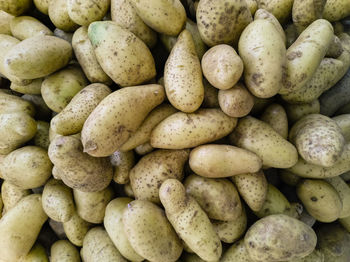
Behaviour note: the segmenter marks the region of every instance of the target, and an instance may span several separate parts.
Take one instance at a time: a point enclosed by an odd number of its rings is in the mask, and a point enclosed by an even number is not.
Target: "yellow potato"
[[[3,34],[12,35],[10,25],[11,21],[14,17],[14,16],[2,10],[0,10],[0,34]]]
[[[72,21],[79,25],[88,26],[92,22],[96,21],[100,21],[105,16],[109,9],[111,0],[86,0],[82,1],[76,0],[67,0],[67,9],[69,17]]]
[[[121,184],[125,184],[129,183],[129,175],[130,171],[133,167],[135,164],[135,159],[134,154],[132,150],[124,152],[118,151],[114,152],[110,157],[111,162],[113,167],[114,167],[114,174],[113,179],[116,183]]]
[[[341,114],[343,115],[338,115],[332,118],[337,124],[340,128],[346,142],[350,141],[350,114]]]
[[[252,15],[254,15],[258,8],[257,1],[255,0],[246,0],[246,2],[250,11]]]
[[[298,32],[300,33],[305,30],[306,27],[316,20],[322,18],[322,14],[324,10],[325,5],[327,1],[321,0],[316,1],[310,0],[294,0],[293,5],[292,12],[292,16],[293,22],[296,27]]]
[[[338,21],[345,17],[350,15],[350,6],[347,0],[327,0],[323,11],[323,17],[329,21],[333,22]]]
[[[51,246],[50,251],[50,261],[53,262],[80,262],[80,256],[78,251],[76,247],[71,243],[67,240],[58,240]]]
[[[45,262],[49,262],[46,252],[45,248],[40,244],[36,243],[32,248],[29,253],[25,256],[20,258],[18,261],[19,262],[29,262],[36,261]]]
[[[271,104],[271,105],[267,107],[259,119],[267,123],[278,133],[285,139],[287,139],[288,135],[288,120],[287,115],[285,110],[281,105],[277,104]]]
[[[292,9],[293,1],[294,0],[256,0],[258,4],[258,8],[260,9],[264,9],[266,10],[272,14],[278,19],[281,24],[283,24],[290,18]]]
[[[49,128],[50,124],[46,122],[42,121],[37,121],[37,131],[33,139],[34,145],[37,146],[41,147],[45,149],[48,149],[50,143],[49,138]]]
[[[290,104],[285,104],[285,107],[288,118],[289,123],[293,124],[303,117],[309,114],[316,114],[320,113],[320,105],[319,100],[315,100],[309,103],[297,104],[296,105]]]
[[[63,224],[64,231],[69,241],[76,246],[80,246],[79,247],[83,246],[83,241],[85,236],[89,230],[92,226],[93,225],[84,220],[75,212],[74,213],[70,220],[64,223]]]
[[[283,41],[283,43],[286,43],[286,35],[281,24],[280,23],[274,15],[266,10],[267,9],[259,9],[255,12],[254,16],[254,20],[263,19],[270,21],[275,27],[276,31],[277,30]]]
[[[0,9],[15,16],[17,16],[25,12],[31,7],[32,1],[30,0],[2,0],[4,1],[0,1]]]
[[[56,27],[64,31],[71,32],[77,29],[78,25],[71,19],[68,13],[68,1],[66,0],[57,0],[53,1],[49,0],[48,10],[48,14],[51,21]]]
[[[29,94],[40,95],[41,93],[41,85],[44,79],[42,78],[37,78],[39,79],[34,79],[32,82],[27,85],[21,85],[14,83],[16,82],[11,82],[10,88],[14,91],[24,94]]]
[[[230,247],[225,252],[220,260],[222,262],[251,262],[251,260],[245,246],[243,238],[242,240],[238,241],[235,243]]]
[[[33,2],[36,8],[42,13],[46,15],[48,15],[49,1],[51,0],[33,0]]]
[[[1,195],[3,207],[2,213],[4,214],[11,209],[22,199],[28,195],[32,192],[28,189],[22,189],[16,185],[12,184],[7,180],[6,180],[2,182],[1,191]]]
[[[35,36],[40,35],[53,35],[53,32],[47,27],[45,25],[35,18],[30,16],[19,16],[21,17],[16,17],[12,19],[10,24],[11,30],[12,35],[17,38],[17,39],[22,40]]]
[[[342,202],[342,210],[339,216],[339,218],[349,217],[350,215],[350,188],[343,179],[339,176],[338,177],[334,177],[325,179],[329,184],[331,184],[338,193],[340,198]]]
[[[2,114],[9,113],[17,113],[15,112],[21,113],[25,113],[31,116],[35,116],[35,109],[32,103],[29,102],[17,96],[9,94],[1,93],[0,94],[0,110]]]

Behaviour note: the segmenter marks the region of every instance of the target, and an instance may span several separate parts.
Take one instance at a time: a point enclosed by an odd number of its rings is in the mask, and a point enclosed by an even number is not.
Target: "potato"
[[[83,1],[75,0],[67,0],[67,9],[69,17],[72,21],[79,25],[88,26],[92,22],[96,21],[100,21],[105,16],[109,9],[111,0],[87,0]]]
[[[39,120],[46,120],[51,118],[52,112],[48,107],[42,97],[43,96],[38,95],[34,95],[26,94],[24,95],[22,95],[21,98],[33,104],[35,108],[35,118]]]
[[[69,66],[49,76],[44,80],[42,84],[41,89],[42,96],[45,102],[50,109],[58,113],[60,112],[67,106],[74,96],[88,84],[88,82],[83,72],[79,67],[73,66]]]
[[[338,21],[350,15],[350,8],[349,3],[345,0],[327,0],[323,11],[323,17],[329,21],[332,22]]]
[[[285,95],[293,92],[303,87],[312,77],[316,71],[325,55],[329,46],[332,42],[334,37],[333,28],[327,20],[319,19],[312,23],[302,32],[294,43],[287,49],[286,76],[283,85],[279,92],[280,94]]]
[[[83,148],[80,139],[73,136],[57,136],[51,143],[48,150],[49,156],[54,165],[59,168],[61,177],[60,177],[66,185],[74,189],[78,189],[85,192],[93,192],[100,191],[107,187],[112,180],[113,170],[108,158],[95,158],[83,152]]]
[[[148,201],[142,200],[137,200],[130,202],[124,210],[122,219],[124,226],[124,231],[131,245],[136,252],[147,260],[154,261],[176,261],[180,256],[183,248],[180,240],[169,222],[165,216],[164,211],[156,205]]]
[[[339,218],[342,210],[342,202],[340,197],[337,191],[330,184],[325,181],[321,180],[314,180],[306,179],[297,185],[297,193],[298,197],[302,202],[309,214],[319,221],[327,223],[334,221]]]
[[[324,254],[321,252],[315,249],[313,252],[306,256],[302,258],[289,260],[291,262],[324,262]]]
[[[280,169],[279,172],[279,176],[283,182],[284,183],[291,186],[296,186],[300,180],[301,178],[293,173],[285,169]]]
[[[11,49],[4,58],[4,67],[10,74],[20,78],[29,79],[33,79],[43,77],[48,75],[65,66],[71,58],[72,54],[72,49],[70,44],[64,40],[53,36],[39,35],[24,40]]]
[[[25,12],[31,7],[32,1],[30,0],[8,0],[4,1],[0,1],[0,9],[15,16],[21,15],[21,14]]]
[[[17,39],[22,40],[35,36],[40,35],[53,35],[53,32],[47,27],[45,25],[35,18],[30,16],[19,16],[21,17],[16,17],[12,19],[10,24],[11,30],[12,35],[17,38]]]
[[[67,240],[58,240],[51,246],[50,253],[51,254],[50,261],[53,262],[80,262],[80,256],[78,251],[76,247],[71,243]]]
[[[320,113],[320,104],[318,100],[317,99],[309,103],[298,104],[294,105],[290,104],[285,104],[285,107],[288,118],[289,123],[293,124],[303,117],[309,114],[316,114]]]
[[[30,189],[43,186],[50,176],[51,176],[52,164],[47,154],[47,151],[42,148],[34,146],[25,146],[13,151],[6,156],[2,164],[1,163],[0,171],[4,179],[19,187],[23,189]]]
[[[41,194],[31,194],[20,200],[17,205],[7,212],[0,221],[0,251],[1,259],[6,262],[18,261],[20,257],[28,254],[38,236],[42,226],[47,219],[47,217],[42,208],[41,199]]]
[[[84,220],[75,212],[71,218],[68,222],[63,223],[63,225],[64,231],[69,241],[76,246],[80,246],[79,247],[83,246],[83,242],[84,238],[89,230],[92,226],[93,225]]]
[[[118,197],[110,202],[107,206],[104,218],[104,226],[109,236],[114,244],[123,256],[127,259],[131,261],[140,262],[145,259],[138,254],[137,254],[131,245],[124,230],[124,225],[122,220],[123,218],[123,211],[127,206],[133,199],[129,198]]]
[[[291,14],[293,2],[293,0],[257,0],[259,10],[260,9],[264,9],[271,13],[272,14],[278,19],[281,24],[284,24],[289,18]]]
[[[283,28],[275,16],[271,13],[264,9],[259,9],[255,12],[254,16],[254,20],[264,19],[269,21],[274,25],[276,30],[277,30],[283,41],[283,43],[286,43],[286,35],[283,29]]]
[[[234,131],[230,136],[230,140],[237,146],[251,151],[257,154],[262,159],[263,165],[278,168],[286,168],[291,167],[296,164],[298,156],[296,148],[276,132],[270,125],[251,116],[247,116],[239,121],[237,126]]]
[[[350,215],[350,188],[341,177],[337,176],[339,177],[335,177],[324,179],[330,184],[331,184],[338,193],[342,203],[342,210],[339,216],[340,218],[349,217]]]
[[[151,146],[156,148],[177,149],[189,148],[212,142],[224,137],[232,131],[236,125],[238,119],[229,117],[223,113],[220,109],[200,109],[194,113],[188,114],[181,112],[176,113],[168,117],[155,127],[152,132],[150,142]]]
[[[310,254],[314,249],[316,245],[317,239],[316,235],[312,228],[294,218],[281,214],[271,215],[261,219],[254,223],[248,230],[245,236],[244,241],[245,247],[251,259],[255,261],[275,261],[288,260],[305,257],[305,256]],[[265,229],[269,227],[269,231]]]
[[[326,56],[326,57],[337,58],[341,55],[344,50],[342,41],[339,38],[335,31],[334,35],[335,34],[334,38],[327,51]],[[334,25],[333,28],[334,30]]]
[[[41,94],[41,85],[44,79],[42,78],[37,78],[39,79],[34,79],[30,84],[26,85],[19,85],[14,82],[11,82],[10,89],[11,87],[11,90],[24,94],[28,94],[39,95]]]
[[[118,183],[119,184],[125,184],[129,183],[129,175],[130,171],[133,167],[135,164],[135,159],[133,151],[125,151],[127,152],[115,151],[110,157],[111,162],[113,167],[114,167],[114,174],[113,178],[114,182]]]
[[[187,162],[189,153],[188,150],[158,150],[144,156],[130,171],[130,184],[136,199],[147,200],[156,203],[160,203],[159,196],[159,187],[166,179],[171,178],[182,180],[184,164]]]
[[[14,17],[14,16],[2,10],[0,10],[0,34],[12,35],[10,25],[11,21]]]
[[[126,195],[127,196],[131,198],[135,198],[135,196],[132,190],[130,183],[126,184],[125,183],[123,188]]]
[[[97,60],[103,70],[113,81],[122,86],[138,85],[155,77],[156,71],[153,56],[145,43],[131,32],[119,26],[116,22],[109,21],[92,22],[88,29],[88,36],[94,49]]]
[[[68,13],[68,1],[66,0],[57,0],[53,1],[49,0],[48,13],[50,19],[53,24],[58,28],[62,30],[67,32],[71,32],[77,29],[78,25],[71,19]]]
[[[281,88],[282,84],[283,71],[286,63],[286,50],[284,42],[274,24],[268,20],[262,19],[258,19],[248,25],[243,31],[239,41],[238,48],[239,52],[244,64],[244,77],[248,90],[254,95],[261,98],[268,98],[277,94]]]
[[[27,114],[23,112],[18,112],[14,113],[10,113],[0,114],[0,154],[8,154],[20,146],[34,137],[37,130],[37,128],[35,120]]]
[[[58,28],[55,28],[54,32],[54,36],[55,36],[64,40],[70,43],[71,45],[72,43],[73,33],[66,32]]]
[[[247,251],[244,244],[244,240],[243,239],[239,241],[238,241],[235,243],[230,247],[226,251],[223,255],[220,261],[223,262],[249,262],[253,261],[251,260]]]
[[[268,188],[268,184],[264,174],[262,170],[256,173],[252,173],[242,174],[236,175],[231,178],[235,185],[240,195],[245,201],[251,210],[256,211],[256,212],[260,210],[265,202],[267,195]]]
[[[202,105],[203,108],[218,108],[220,107],[218,99],[218,89],[214,87],[204,78],[203,80],[204,92],[204,99]]]
[[[140,126],[150,111],[164,100],[165,94],[163,87],[154,83],[149,85],[128,87],[116,91],[109,95],[101,101],[99,105],[94,109],[85,122],[82,131],[82,141],[84,148],[84,152],[96,157],[109,156],[119,149]]]
[[[194,42],[190,32],[185,29],[179,36],[177,41],[170,54],[166,62],[164,70],[164,85],[168,99],[173,106],[181,111],[188,113],[196,111],[202,103],[204,98],[204,91],[200,62],[196,53]]]
[[[168,179],[161,185],[159,194],[161,202],[165,209],[166,215],[168,219],[181,239],[185,242],[190,249],[202,259],[206,261],[218,261],[221,256],[222,250],[221,242],[212,225],[207,215],[201,208],[194,198],[186,194],[185,188],[177,179]]]
[[[35,109],[32,103],[29,102],[17,96],[9,94],[1,93],[0,94],[0,110],[2,114],[7,113],[17,113],[15,112],[21,113],[25,113],[31,116],[35,116]]]
[[[332,118],[337,124],[340,128],[346,142],[348,142],[350,139],[350,114],[341,114],[343,115],[338,115]]]
[[[36,261],[45,262],[49,262],[45,249],[41,244],[36,243],[32,248],[29,253],[25,256],[20,258],[18,261],[21,262],[29,262]]]
[[[32,193],[31,192],[31,191],[27,189],[22,189],[19,187],[10,183],[7,179],[5,182],[4,180],[1,186],[1,193],[2,203],[3,207],[2,212],[4,214],[11,209],[22,199]]]
[[[309,114],[301,119],[296,123],[292,127],[289,134],[289,139],[296,147],[301,157],[308,163],[318,165],[325,167],[330,167],[334,165],[341,156],[344,147],[345,141],[340,128],[335,121],[328,117],[318,114]]]
[[[191,151],[189,162],[191,169],[198,175],[210,178],[230,177],[238,174],[247,173],[253,173],[259,171],[262,165],[261,159],[255,154],[247,150],[240,148],[228,145],[223,145],[210,144],[197,147]]]
[[[33,139],[34,145],[37,146],[41,147],[45,149],[48,149],[50,143],[49,138],[49,123],[42,121],[37,121],[37,131]]]
[[[103,222],[103,219],[105,214],[105,210],[107,205],[112,199],[114,195],[114,190],[110,186],[100,191],[94,192],[86,192],[80,191],[76,189],[73,190],[75,203],[76,204],[76,208],[78,215],[86,221],[92,223],[98,224]]]
[[[285,110],[281,105],[277,104],[271,104],[271,105],[267,107],[261,116],[260,119],[268,124],[279,134],[285,139],[287,139],[288,135],[288,120],[287,115]]]
[[[296,27],[298,32],[300,33],[306,29],[311,23],[318,19],[322,18],[322,14],[326,3],[328,1],[321,0],[317,1],[309,0],[306,1],[302,0],[294,0],[293,5],[292,12],[292,16],[293,22]]]
[[[185,23],[186,19],[186,12],[182,4],[179,0],[172,0],[174,1],[167,0],[163,0],[153,1],[149,2],[148,0],[129,0],[142,20],[150,27],[154,30],[160,33],[168,35],[175,36],[179,34]]]
[[[42,13],[46,15],[48,15],[49,1],[51,0],[33,0],[35,7]]]
[[[198,29],[203,41],[210,47],[220,44],[236,45],[243,30],[252,20],[252,16],[248,7],[246,1],[240,1],[236,0],[232,1],[227,0],[218,2],[219,1],[201,0],[198,5],[196,14]]]

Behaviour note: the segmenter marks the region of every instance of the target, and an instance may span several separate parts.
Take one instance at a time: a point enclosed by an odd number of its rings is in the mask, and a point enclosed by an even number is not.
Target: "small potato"
[[[34,146],[25,146],[21,148],[13,151],[6,156],[0,168],[0,172],[5,179],[17,186],[23,189],[30,189],[39,187],[45,184],[45,183],[51,175],[52,164],[47,154],[47,151],[42,148]]]
[[[254,223],[248,230],[245,236],[244,241],[245,247],[249,255],[252,260],[264,262],[265,261],[277,261],[290,260],[303,257],[310,254],[314,249],[316,245],[317,239],[316,235],[312,228],[297,219],[281,214],[271,215],[261,219]],[[266,230],[267,227],[270,230]]]
[[[240,148],[228,145],[221,145],[210,144],[197,147],[191,151],[189,162],[191,169],[197,174],[201,176],[212,178],[229,177],[239,174],[246,173],[253,173],[259,171],[262,165],[261,159],[255,154],[247,150]]]
[[[227,90],[220,90],[218,94],[218,99],[221,110],[226,114],[231,117],[243,117],[249,114],[252,109],[254,105],[254,98],[245,87],[243,84],[239,83],[232,88]]]
[[[332,118],[337,124],[340,128],[346,142],[350,141],[350,114],[341,114],[343,115],[338,115]]]
[[[71,243],[67,240],[58,240],[51,246],[50,251],[51,256],[50,257],[50,261],[53,262],[80,262],[80,256],[78,251],[76,247]]]
[[[1,93],[0,94],[0,111],[2,114],[9,113],[13,113],[17,112],[21,113],[25,113],[33,117],[35,114],[35,108],[32,103],[29,102],[17,96],[9,94]]]
[[[186,243],[188,247],[202,259],[206,261],[218,261],[221,256],[222,250],[221,242],[212,225],[208,217],[195,200],[190,196],[186,194],[185,188],[177,179],[168,179],[161,185],[159,194],[161,202],[165,209],[166,215],[168,219],[181,239]]]
[[[243,238],[242,240],[238,241],[232,245],[229,249],[227,249],[220,260],[222,262],[251,262],[251,260],[245,246]]]
[[[40,244],[36,243],[31,249],[29,253],[23,257],[22,257],[17,261],[20,262],[29,262],[36,261],[45,262],[49,262],[46,252],[45,248]]]
[[[38,95],[34,95],[27,94],[23,95],[22,94],[21,98],[33,104],[35,108],[35,118],[39,120],[46,120],[51,118],[52,112],[43,99],[42,96]]]
[[[271,13],[272,14],[278,19],[281,24],[284,24],[289,18],[291,14],[293,2],[293,0],[257,0],[259,10],[260,9],[264,9]]]
[[[287,115],[285,110],[281,105],[277,104],[272,104],[266,108],[262,115],[260,119],[261,120],[267,123],[279,134],[285,139],[287,139],[288,135],[288,120]]]
[[[350,188],[343,179],[339,176],[338,177],[334,177],[325,179],[328,183],[332,185],[338,193],[340,198],[341,198],[342,204],[342,210],[339,216],[340,218],[349,217],[350,217]]]
[[[176,113],[168,117],[155,127],[152,132],[150,142],[151,146],[156,148],[173,149],[181,149],[194,147],[202,144],[209,143],[224,137],[230,133],[235,127],[238,119],[229,117],[223,113],[220,109],[200,109],[194,113],[188,114],[181,112]]]
[[[38,35],[53,35],[53,32],[47,27],[45,25],[35,18],[30,16],[19,16],[21,17],[16,17],[12,19],[10,24],[11,30],[12,35],[17,38],[17,39],[22,40]]]
[[[286,43],[286,35],[284,31],[282,26],[274,15],[266,10],[267,9],[259,9],[255,12],[254,19],[254,20],[263,19],[270,21],[275,27],[275,28],[279,33],[284,43]]]
[[[3,182],[1,188],[1,195],[3,207],[2,214],[4,214],[11,209],[22,199],[32,193],[29,189],[22,189],[17,186],[12,184],[7,180]]]
[[[93,225],[84,220],[75,212],[69,221],[64,223],[63,224],[64,231],[69,241],[76,246],[80,246],[79,247],[83,246],[83,241],[85,236],[89,230],[92,226]]]
[[[125,184],[129,183],[129,176],[130,170],[134,167],[135,163],[135,159],[133,151],[125,151],[127,152],[115,151],[110,157],[111,162],[113,167],[114,167],[114,173],[113,178],[114,182],[118,183],[119,184]]]
[[[30,0],[2,0],[4,1],[0,1],[0,9],[15,16],[21,15],[21,14],[25,12],[31,7],[32,1]]]
[[[293,22],[296,27],[298,32],[300,33],[305,30],[306,27],[316,20],[322,18],[322,14],[324,10],[325,5],[327,1],[321,0],[316,1],[310,0],[294,0],[293,5],[292,12],[292,16]],[[324,18],[328,20],[330,19]]]
[[[67,32],[71,32],[77,29],[79,25],[76,24],[70,17],[68,13],[68,1],[66,0],[57,0],[53,1],[49,0],[48,13],[50,19],[53,24],[58,28],[62,30]]]
[[[310,114],[319,114],[320,112],[320,104],[318,100],[317,99],[309,103],[298,104],[294,105],[290,104],[285,104],[285,107],[288,118],[289,123],[293,124],[303,117]]]
[[[96,21],[100,21],[105,16],[109,9],[111,0],[86,0],[82,1],[76,0],[67,0],[67,9],[69,17],[75,23],[80,25],[87,26],[92,22]]]
[[[0,34],[3,34],[12,35],[10,25],[11,21],[14,17],[14,16],[2,10],[0,10]]]
[[[350,8],[349,4],[347,0],[327,0],[323,11],[323,18],[329,20],[327,21],[333,22],[338,21],[350,15]]]
[[[35,7],[42,13],[46,15],[48,15],[49,1],[51,0],[33,0]]]
[[[215,87],[223,90],[232,88],[236,84],[240,78],[243,72],[243,64],[242,60],[231,46],[224,44],[220,44],[222,45],[217,45],[209,49],[204,55],[201,62],[203,73],[207,80]]]
[[[203,80],[204,92],[204,98],[203,102],[201,106],[204,108],[218,108],[220,107],[218,97],[218,89],[214,87],[204,78]]]
[[[45,149],[48,149],[50,143],[49,138],[49,130],[50,124],[46,122],[42,121],[37,121],[37,131],[33,139],[34,145],[37,146],[41,147]]]
[[[39,79],[34,79],[32,82],[27,85],[19,85],[14,82],[11,82],[10,89],[11,87],[11,90],[24,94],[28,94],[39,95],[41,94],[41,86],[44,79],[42,78],[37,78]]]

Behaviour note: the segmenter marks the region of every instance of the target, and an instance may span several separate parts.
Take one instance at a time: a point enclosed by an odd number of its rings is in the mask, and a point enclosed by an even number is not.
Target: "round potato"
[[[12,19],[10,24],[11,30],[12,35],[17,38],[17,39],[22,40],[38,35],[53,35],[53,32],[47,27],[45,25],[35,18],[30,16],[19,16],[21,17],[16,17]]]
[[[76,24],[70,17],[68,13],[68,1],[66,0],[57,0],[53,1],[49,0],[48,13],[50,19],[53,24],[58,28],[62,30],[67,32],[71,32],[77,29],[79,25]]]
[[[83,246],[83,241],[87,233],[91,227],[93,225],[88,222],[84,220],[75,212],[74,213],[70,220],[64,223],[63,224],[64,231],[69,241],[76,246],[80,246],[79,247]]]
[[[109,9],[111,0],[86,0],[82,1],[76,0],[67,0],[67,9],[69,17],[72,21],[79,25],[88,26],[92,22],[96,21],[100,21],[105,16]]]
[[[50,251],[51,256],[50,257],[50,261],[53,262],[80,262],[80,256],[78,251],[76,247],[71,243],[67,240],[58,240],[51,246]]]
[[[281,105],[277,104],[272,104],[266,108],[262,115],[260,119],[265,122],[269,124],[273,129],[285,139],[287,139],[288,135],[288,120],[287,115],[285,110]]]

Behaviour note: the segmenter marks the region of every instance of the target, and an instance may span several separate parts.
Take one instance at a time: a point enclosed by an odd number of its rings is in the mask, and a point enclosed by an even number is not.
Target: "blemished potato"
[[[180,0],[172,0],[174,1],[166,0],[149,1],[147,0],[129,0],[142,20],[150,27],[157,32],[168,35],[175,36],[179,34],[185,23],[186,19],[186,12]]]
[[[6,262],[18,261],[20,257],[27,255],[34,244],[38,236],[42,226],[48,218],[42,207],[40,194],[31,194],[20,200],[17,205],[7,212],[0,221],[0,255],[2,260]]]
[[[0,93],[0,110],[1,114],[10,113],[17,113],[15,112],[22,113],[26,113],[31,116],[33,117],[35,114],[35,108],[32,103],[29,102],[17,96],[9,94],[4,93]]]
[[[255,153],[262,159],[263,165],[278,168],[286,168],[294,166],[298,159],[298,154],[295,147],[276,132],[270,125],[251,116],[247,116],[247,117],[240,119],[237,126],[234,131],[230,136],[230,140],[237,146],[246,149]]]
[[[173,114],[165,119],[154,128],[151,134],[150,145],[155,148],[174,149],[181,149],[195,147],[205,143],[209,143],[224,137],[233,131],[237,123],[237,119],[229,117],[219,109],[200,109],[194,113],[188,114],[181,112]]]
[[[147,260],[154,261],[162,261],[167,262],[176,261],[180,256],[183,248],[181,242],[165,215],[163,210],[156,205],[148,201],[142,200],[136,200],[129,203],[123,212],[123,217],[122,219],[124,227],[124,231],[131,245],[136,252]]]
[[[30,0],[7,0],[5,1],[0,1],[0,9],[15,16],[17,16],[25,12],[31,7],[32,1]]]
[[[287,139],[288,135],[288,120],[287,115],[285,110],[281,105],[277,104],[270,104],[265,110],[259,119],[267,123],[279,134],[285,139]]]
[[[33,2],[36,8],[42,13],[46,15],[48,15],[49,1],[51,0],[33,0]]]
[[[72,40],[72,46],[74,50],[75,55],[85,74],[89,81],[93,83],[98,82],[108,84],[112,82],[112,81],[109,77],[103,70],[99,64],[95,55],[93,47],[89,39],[88,34],[88,28],[83,26],[76,30],[73,35]]]
[[[265,9],[259,9],[255,12],[254,16],[254,20],[262,19],[269,20],[275,27],[275,28],[279,33],[284,43],[286,43],[286,35],[281,24],[280,23],[274,15]]]
[[[49,260],[47,256],[45,248],[40,244],[39,243],[35,243],[28,254],[22,257],[17,261],[20,262],[29,262],[36,261],[45,262],[49,262]]]
[[[94,192],[86,192],[80,191],[76,189],[73,190],[75,205],[76,203],[76,208],[78,215],[86,221],[92,223],[97,224],[102,223],[105,214],[105,210],[107,205],[112,199],[114,195],[114,192],[111,186],[110,186],[100,191]]]
[[[230,46],[226,44],[221,44],[213,47],[208,50],[204,55],[201,61],[202,70],[204,75],[209,82],[215,87],[223,90],[232,88],[236,84],[240,78],[243,72],[243,62],[234,49]]]
[[[278,19],[281,24],[284,24],[289,18],[291,14],[293,2],[293,0],[256,0],[258,4],[258,8],[260,9],[264,9],[271,13],[272,14]]]
[[[136,199],[147,200],[156,203],[160,203],[159,196],[159,187],[165,180],[171,178],[180,180],[184,177],[183,170],[184,166],[188,159],[189,154],[188,150],[158,150],[144,156],[130,171],[130,184]]]
[[[131,1],[127,0],[111,0],[111,16],[112,20],[122,27],[127,29],[133,33],[143,41],[144,41],[150,49],[156,44],[157,40],[157,36],[155,32],[151,28],[147,26],[137,13],[134,7],[132,6]]]
[[[52,113],[52,112],[46,104],[41,95],[36,95],[24,94],[26,95],[22,95],[21,98],[33,104],[35,108],[35,119],[42,120],[46,120],[50,118]]]
[[[14,17],[14,16],[2,10],[0,10],[0,34],[3,34],[12,35],[10,25],[11,21]]]
[[[51,119],[50,125],[53,131],[61,135],[70,135],[78,133],[81,131],[85,121],[91,113],[102,100],[112,92],[105,84],[95,83],[97,84],[92,84],[85,87],[76,94],[72,99],[67,106],[65,106],[61,112]]]
[[[251,262],[251,260],[247,251],[245,247],[244,240],[242,239],[239,241],[238,241],[228,248],[220,260],[222,262]]]
[[[338,193],[342,201],[342,210],[339,216],[340,218],[349,217],[350,215],[350,188],[343,179],[339,176],[337,177],[327,178],[326,181],[333,186]]]
[[[322,14],[326,3],[327,1],[300,0],[294,0],[293,5],[292,12],[292,16],[293,22],[296,27],[298,32],[300,33],[305,30],[306,27],[316,20],[322,18]],[[330,19],[324,18],[328,20]]]
[[[236,175],[231,178],[235,185],[241,197],[243,198],[250,209],[256,212],[260,210],[265,202],[267,195],[268,188],[268,184],[265,176],[262,170],[258,172],[254,173],[249,173]]]
[[[309,103],[297,104],[284,104],[285,108],[288,118],[289,123],[293,124],[303,117],[309,114],[319,114],[320,112],[320,105],[319,100],[315,100]]]
[[[49,138],[49,130],[50,124],[46,122],[42,121],[37,121],[37,131],[33,139],[34,145],[37,146],[41,147],[45,149],[48,149],[50,143]]]
[[[109,9],[111,0],[86,0],[82,1],[76,0],[67,0],[67,9],[69,17],[72,21],[79,25],[88,26],[92,22],[101,20],[105,16]]]
[[[43,186],[50,176],[51,176],[52,164],[49,158],[46,150],[40,147],[34,146],[25,146],[15,150],[6,156],[2,163],[0,167],[0,171],[4,179],[23,189],[30,189]]]
[[[345,0],[327,0],[323,11],[323,18],[329,20],[327,21],[333,22],[338,21],[345,17],[350,15],[350,8],[349,3]]]
[[[122,86],[138,85],[153,78],[156,74],[154,59],[150,51],[145,43],[131,32],[119,26],[116,22],[110,21],[99,21],[90,24],[88,30],[88,36],[94,49],[97,60],[105,73],[116,83]]]
[[[108,158],[95,158],[86,153],[83,152],[83,148],[80,140],[78,137],[70,136],[59,136],[52,140],[48,150],[49,157],[53,164],[59,168],[60,172],[60,179],[62,179],[65,184],[74,189],[78,189],[85,192],[94,192],[102,190],[108,186],[112,179],[113,171],[112,166]]]
[[[62,30],[67,32],[71,32],[75,30],[80,26],[74,22],[70,17],[68,13],[68,1],[66,0],[57,0],[53,1],[49,0],[48,13],[50,19],[53,24],[58,28]]]
[[[161,85],[151,84],[150,85],[136,86],[129,87],[117,90],[103,99],[95,109],[94,109],[85,122],[82,131],[82,141],[84,148],[84,152],[96,157],[109,156],[119,149],[140,126],[151,110],[163,102],[165,95],[164,89]]]
[[[42,202],[43,208],[46,214],[52,219],[59,222],[68,222],[71,218],[75,212],[75,208],[73,199],[72,190],[63,183],[62,181],[54,179],[50,179],[45,185],[42,195]]]
[[[346,142],[350,141],[350,114],[341,114],[343,115],[338,115],[332,118],[337,124],[340,128]]]
[[[70,220],[64,223],[63,224],[64,231],[69,241],[76,246],[80,246],[79,247],[83,246],[83,241],[86,234],[92,226],[92,224],[84,220],[75,212],[74,213]]]
[[[58,240],[51,246],[50,251],[50,261],[53,262],[79,262],[81,261],[79,253],[76,247],[71,243],[67,240]]]
[[[314,180],[306,179],[299,183],[296,190],[298,197],[302,202],[309,214],[319,221],[327,223],[332,222],[339,218],[342,211],[342,201],[338,193],[332,185],[323,180]]]
[[[190,113],[196,111],[202,103],[204,98],[204,90],[200,62],[196,52],[195,47],[191,33],[185,29],[179,36],[176,43],[171,52],[166,62],[164,69],[164,85],[167,97],[172,105],[179,110],[186,113]]]
[[[214,228],[205,212],[201,208],[194,198],[186,194],[186,189],[181,183],[181,182],[175,179],[168,179],[161,185],[159,194],[161,202],[165,209],[166,216],[174,228],[178,235],[187,245],[190,249],[202,259],[208,261],[217,261],[221,257],[222,249],[220,240]]]
[[[320,114],[309,114],[301,119],[296,123],[292,127],[289,134],[289,139],[296,147],[301,157],[308,163],[318,165],[325,167],[330,167],[334,165],[340,157],[343,151],[345,141],[340,128],[335,121],[328,117]]]
[[[198,29],[203,40],[208,46],[212,46],[220,44],[237,44],[239,38],[244,28],[252,21],[252,17],[246,1],[237,1],[239,0],[229,1],[227,0],[223,1],[200,0],[198,4],[196,14]]]
[[[44,100],[48,107],[55,112],[59,113],[67,106],[74,96],[86,86],[88,82],[83,72],[79,67],[75,66],[69,66],[47,77],[43,82],[41,88],[41,93]]]
[[[114,152],[110,157],[110,160],[114,169],[114,173],[113,178],[114,182],[118,183],[119,184],[125,184],[129,183],[129,175],[130,171],[133,167],[135,164],[135,160],[134,153],[132,150],[124,152],[118,151]]]
[[[218,89],[214,87],[204,78],[203,80],[204,92],[204,99],[202,105],[203,108],[218,108],[220,107],[218,97]]]
[[[244,238],[245,247],[251,259],[255,261],[278,261],[289,260],[303,257],[310,254],[314,249],[316,245],[317,239],[316,235],[312,228],[297,219],[281,214],[271,215],[261,219],[254,223],[248,230]],[[269,231],[265,229],[269,227]]]
[[[37,78],[39,79],[34,79],[32,82],[27,85],[21,85],[14,83],[16,82],[11,82],[10,88],[14,91],[24,94],[28,94],[39,95],[41,94],[41,85],[44,79],[42,78]]]
[[[46,76],[65,66],[71,58],[72,54],[72,47],[68,42],[54,36],[39,35],[24,40],[7,52],[4,58],[4,64],[5,70],[16,77],[26,79],[34,79]]]
[[[131,261],[140,262],[145,259],[138,254],[137,254],[131,245],[124,230],[124,225],[122,220],[123,218],[123,211],[127,206],[133,199],[129,198],[119,197],[110,202],[107,206],[104,218],[104,226],[109,236],[114,244],[122,255],[127,259]]]
[[[22,189],[19,187],[11,183],[7,180],[6,180],[2,182],[1,191],[1,195],[3,207],[2,213],[4,214],[11,209],[22,199],[32,193],[29,189]]]
[[[247,173],[253,173],[259,171],[262,165],[262,160],[254,153],[244,149],[229,145],[207,144],[194,148],[191,152],[189,160],[189,164],[192,170],[197,174],[201,176],[211,178],[215,178],[230,177],[238,174]]]
[[[45,25],[35,18],[30,16],[19,16],[21,17],[16,17],[12,19],[10,24],[11,30],[12,35],[17,38],[17,39],[22,40],[38,35],[53,35],[53,32],[47,27]]]

